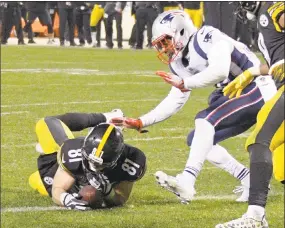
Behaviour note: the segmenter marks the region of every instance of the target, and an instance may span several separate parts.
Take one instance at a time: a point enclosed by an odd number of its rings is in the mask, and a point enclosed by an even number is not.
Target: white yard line
[[[13,68],[11,69],[1,69],[1,73],[30,73],[26,76],[29,76],[29,74],[38,74],[43,73],[46,77],[46,73],[52,74],[56,74],[61,73],[72,75],[82,75],[99,76],[103,76],[124,75],[129,75],[146,76],[150,76],[158,78],[159,77],[155,75],[155,71],[104,71],[96,69],[73,68]]]
[[[123,103],[142,102],[147,102],[156,101],[160,101],[160,99],[140,99],[136,100],[115,100],[91,101],[83,101],[65,102],[60,102],[62,103],[55,102],[37,103],[21,104],[3,105],[1,105],[1,108],[16,107],[20,107],[37,106],[41,106],[56,105],[60,105],[79,104],[93,104],[112,103]]]
[[[29,113],[29,111],[15,111],[13,112],[1,112],[1,116],[8,115],[18,114]]]
[[[120,85],[163,85],[166,83],[162,82],[101,82],[99,83],[95,83],[81,84],[81,86],[102,86],[109,85],[107,86]],[[72,84],[44,84],[46,85],[41,84],[37,85],[38,84],[30,84],[26,85],[14,84],[3,84],[2,83],[1,88],[12,87],[33,87],[38,88],[43,87],[60,86],[75,86]]]
[[[130,138],[125,140],[126,142],[130,142],[135,141],[133,142],[140,141],[153,141],[169,139],[186,139],[187,136],[185,135],[181,136],[175,136],[157,137],[139,138]],[[6,144],[1,144],[1,148],[7,148],[14,147],[18,148],[29,147],[33,147],[37,144],[35,143],[28,143],[26,144],[20,144],[16,145]],[[241,136],[243,139],[244,137],[245,136]],[[240,137],[240,136],[236,136],[236,137]]]
[[[43,207],[36,206],[34,207],[19,207],[5,208],[1,208],[1,214],[6,213],[11,213],[28,212],[47,211],[66,210],[65,208],[55,206]],[[194,199],[194,201],[199,200],[234,200],[238,197],[237,196],[233,194],[234,195],[197,195]],[[273,196],[271,195],[275,196],[284,195],[281,193],[275,193],[269,195]],[[126,207],[132,206],[130,205],[126,205]]]

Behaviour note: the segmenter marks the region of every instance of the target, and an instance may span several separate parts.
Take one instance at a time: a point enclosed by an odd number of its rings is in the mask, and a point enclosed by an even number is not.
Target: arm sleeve
[[[282,32],[283,29],[285,29],[281,27],[279,23],[279,20],[281,16],[284,12],[284,2],[277,2],[271,6],[268,10],[268,12],[271,17],[273,21],[273,23],[277,32]]]
[[[72,131],[80,131],[87,128],[96,126],[97,125],[103,122],[106,122],[106,117],[101,113],[66,113],[66,114],[54,116],[56,118],[60,120],[65,124],[66,124],[68,128]]]
[[[226,40],[221,40],[216,43],[213,46],[209,51],[207,56],[209,65],[206,69],[190,77],[184,78],[184,84],[185,88],[190,89],[204,87],[212,85],[224,80],[228,77],[230,71],[231,59],[231,54],[234,49],[233,44]]]
[[[146,127],[165,120],[166,119],[170,117],[179,111],[184,105],[187,101],[190,95],[190,92],[185,93],[181,92],[178,88],[172,87],[167,97],[151,111],[144,115],[139,118],[142,122],[143,123],[143,127]]]

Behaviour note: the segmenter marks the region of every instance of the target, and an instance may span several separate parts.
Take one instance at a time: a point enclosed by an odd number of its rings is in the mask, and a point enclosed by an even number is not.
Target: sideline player
[[[134,182],[140,179],[144,174],[146,167],[146,159],[144,153],[137,148],[124,143],[123,136],[120,130],[112,124],[106,123],[113,117],[123,116],[121,110],[117,110],[109,113],[69,113],[62,115],[50,117],[46,117],[38,121],[36,125],[36,132],[38,139],[37,150],[42,153],[38,158],[38,170],[30,176],[29,181],[30,186],[41,194],[50,196],[56,204],[63,206],[69,209],[84,210],[91,209],[87,202],[80,200],[80,196],[77,194],[82,186],[91,185],[102,193],[104,203],[98,207],[109,207],[122,205],[127,201],[130,195]],[[71,131],[78,131],[93,127],[86,137],[74,137]]]
[[[260,61],[245,45],[232,39],[217,29],[210,26],[203,26],[198,32],[189,18],[183,11],[173,10],[162,13],[158,16],[153,25],[153,45],[158,49],[158,58],[169,66],[173,74],[159,71],[156,73],[173,86],[166,98],[156,107],[151,111],[137,119],[123,118],[111,120],[116,124],[131,128],[141,129],[169,118],[183,107],[190,95],[190,89],[216,85],[216,90],[209,96],[209,107],[197,114],[195,120],[195,130],[188,135],[187,141],[191,149],[184,171],[175,177],[170,176],[161,171],[157,172],[156,178],[159,184],[179,196],[182,202],[187,202],[193,199],[195,192],[194,186],[196,179],[202,168],[205,159],[224,169],[238,179],[243,178],[248,174],[248,170],[238,162],[222,147],[218,143],[224,140],[237,135],[245,131],[255,124],[257,113],[263,105],[265,100],[269,99],[276,93],[276,87],[271,77],[261,77],[246,87],[241,97],[231,100],[223,95],[222,88],[244,71],[254,66],[260,66]],[[248,191],[249,183],[242,182],[243,187]]]
[[[284,79],[284,35],[285,31],[284,20],[284,2],[241,2],[237,12],[240,18],[245,19],[251,19],[258,18],[259,38],[259,47],[270,67],[269,74],[273,76],[279,89],[275,96],[264,105],[258,114],[256,127],[246,142],[246,148],[250,154],[250,181],[249,204],[247,212],[240,218],[224,224],[220,224],[215,227],[220,228],[241,227],[250,228],[258,227],[263,228],[267,228],[268,224],[265,218],[265,209],[268,193],[268,186],[273,172],[276,179],[285,185],[284,172]],[[238,96],[245,86],[249,84],[256,75],[251,71],[245,71],[232,82],[224,89],[226,95]],[[254,71],[259,71],[259,68]]]

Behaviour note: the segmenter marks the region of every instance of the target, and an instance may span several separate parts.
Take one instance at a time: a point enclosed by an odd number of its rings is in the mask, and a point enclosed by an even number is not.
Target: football
[[[100,208],[103,202],[102,193],[92,186],[91,185],[87,185],[83,187],[82,187],[80,191],[79,190],[79,195],[82,196],[82,200],[87,201],[89,203],[90,207],[94,209],[96,208]]]

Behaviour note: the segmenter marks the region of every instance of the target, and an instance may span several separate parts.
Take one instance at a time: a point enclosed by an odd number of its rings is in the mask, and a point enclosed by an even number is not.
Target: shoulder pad
[[[82,161],[81,148],[83,144],[83,139],[79,138],[75,138],[77,139],[70,139],[65,141],[61,147],[59,153],[58,151],[57,159],[59,166],[64,170],[68,172],[72,175],[76,174],[76,173],[82,166]]]

